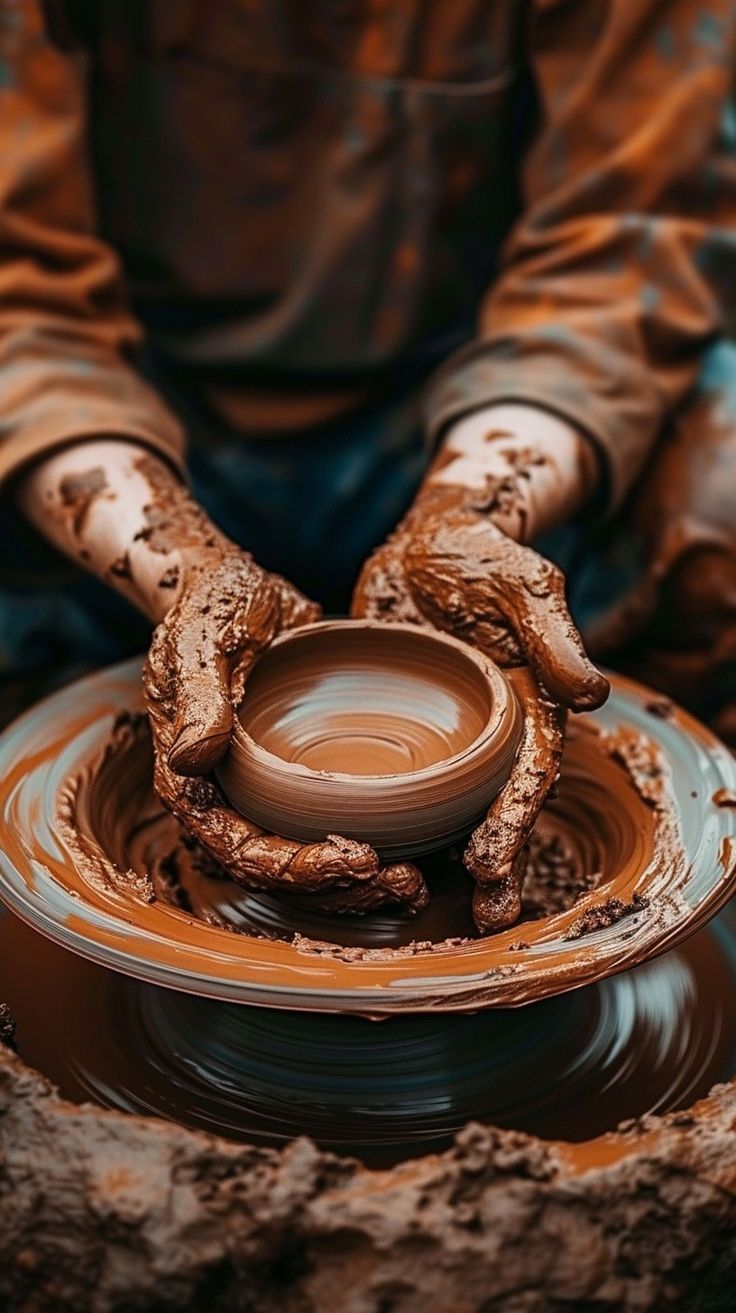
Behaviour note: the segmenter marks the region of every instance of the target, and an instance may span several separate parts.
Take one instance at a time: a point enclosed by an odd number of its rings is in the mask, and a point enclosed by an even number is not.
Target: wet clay
[[[445,635],[410,627],[363,621],[332,621],[303,628],[277,639],[257,663],[249,680],[232,746],[218,770],[218,778],[230,801],[259,825],[300,841],[317,841],[334,832],[371,843],[383,858],[414,857],[465,837],[510,775],[522,731],[519,701],[500,671],[486,658]]]
[[[685,1112],[639,1118],[595,1139],[544,1142],[516,1131],[468,1124],[450,1149],[376,1172],[301,1139],[281,1150],[233,1143],[165,1123],[61,1102],[47,1084],[5,1050],[0,1052],[0,1297],[12,1306],[85,1308],[92,1289],[100,1310],[127,1303],[236,1310],[247,1300],[267,1313],[336,1306],[379,1311],[389,1297],[411,1312],[443,1303],[447,1308],[547,1310],[550,1301],[622,1308],[725,1306],[732,1290],[736,1096],[729,1086]],[[569,988],[587,967],[593,978],[633,964],[663,941],[652,930],[662,916],[674,937],[707,915],[732,885],[732,863],[706,895],[701,850],[705,823],[717,851],[731,813],[709,801],[718,788],[734,788],[733,765],[712,737],[679,712],[668,723],[648,719],[636,689],[617,681],[613,705],[593,720],[573,720],[557,798],[546,807],[531,849],[540,879],[560,898],[568,880],[575,905],[487,940],[467,939],[404,957],[396,946],[362,948],[367,957],[347,964],[306,947],[204,925],[205,910],[167,906],[140,874],[141,900],[125,891],[126,866],[109,855],[164,852],[166,826],[173,851],[195,853],[150,793],[151,750],[137,700],[137,671],[132,666],[82,683],[23,718],[0,746],[0,811],[5,839],[4,896],[20,896],[10,870],[24,867],[25,914],[58,923],[56,931],[138,974],[183,960],[204,993],[216,960],[218,993],[249,977],[269,980],[269,952],[278,949],[280,984],[292,973],[303,1005],[314,996],[309,964],[346,977],[342,1002],[361,994],[365,966],[385,990],[415,962],[421,967],[414,999],[433,1009],[451,984],[440,977],[443,960],[455,978],[479,952],[489,976],[466,981],[463,996],[475,1010],[489,999],[516,1001],[514,960],[534,987],[551,923],[558,922],[542,979],[547,988]],[[680,1016],[693,1017],[686,1067],[668,1046],[655,1096],[686,1101],[711,1077],[709,1036],[728,1032],[702,1026],[708,1003],[692,993],[692,977],[669,972],[682,986],[661,1015],[676,1050]],[[193,998],[171,1013],[146,1006],[136,1014],[146,1033],[145,1064],[178,1051],[174,1071],[196,1082],[200,1056],[195,1011],[205,1000]],[[590,900],[632,899],[643,856],[650,860],[660,833],[669,845],[667,867],[648,874],[649,908],[566,947],[558,936]],[[551,1058],[565,1066],[567,1045],[597,1056],[585,1073],[605,1073],[606,1027],[575,1014],[580,990],[549,1004],[569,1004],[578,1020],[569,1031],[550,1012]],[[55,807],[71,774],[76,776],[77,854],[84,872],[65,896],[69,857],[60,849]],[[299,1051],[301,1016],[274,1047],[266,1010],[236,1009],[257,1025],[239,1049],[278,1063],[279,1053]],[[649,1007],[651,1048],[633,1031],[647,1080],[663,1053],[653,977],[643,982],[639,1000]],[[267,1088],[251,1109],[271,1119],[261,1135],[285,1133],[289,1110]],[[388,1039],[376,1067],[378,1085],[395,1074],[393,1114],[411,1062],[396,1062]],[[478,1077],[447,1064],[456,1076],[452,1104],[458,1116],[470,1115]],[[112,1094],[139,1111],[146,1097],[143,1083],[116,1084],[123,1061],[116,1053]],[[104,1102],[106,1051],[101,1071],[83,1061],[74,1077]],[[546,1095],[538,1079],[528,1090],[533,1106],[522,1111],[516,1079],[508,1101],[534,1124]],[[704,940],[694,978],[720,970],[719,938]],[[126,1046],[131,1008],[113,1003],[116,1024],[99,1028],[108,1051],[119,1026]],[[406,1037],[418,1073],[437,1071],[436,1048],[419,1049]],[[202,1081],[195,1096],[185,1080],[175,1097],[209,1117]],[[522,1044],[513,1066],[530,1056],[525,1012],[510,1014]],[[484,1023],[483,1014],[447,1018],[449,1033]],[[418,1118],[416,1150],[444,1127]],[[581,1103],[594,1116],[603,1091],[594,1079]],[[247,894],[206,866],[210,887]],[[220,1083],[226,1087],[233,1045],[221,1046]],[[657,746],[662,764],[630,734],[632,726]],[[581,871],[602,876],[594,890],[578,889]],[[571,1092],[564,1082],[554,1116],[566,1115]],[[105,998],[84,979],[82,995],[92,1005]],[[362,1128],[347,1119],[353,1144],[366,1132],[366,1108]],[[670,769],[685,784],[674,807]],[[625,854],[627,881],[607,863]],[[508,949],[489,963],[489,949],[500,940]],[[38,989],[33,1004],[40,1016],[48,990]],[[172,1089],[165,1065],[153,1083]],[[16,946],[30,965],[34,954],[23,939]],[[102,861],[98,839],[104,829],[108,858]],[[125,711],[108,747],[110,724]],[[673,1092],[668,1073],[687,1082]],[[731,995],[724,979],[713,997]],[[706,1061],[689,1066],[695,1047]],[[635,776],[648,781],[642,798]]]
[[[579,1143],[539,1140],[522,1133],[469,1123],[448,1150],[384,1170],[366,1170],[355,1158],[335,1156],[302,1137],[280,1150],[254,1144],[241,1145],[163,1122],[60,1101],[49,1082],[0,1048],[0,1302],[9,1309],[92,1308],[104,1313],[126,1306],[236,1313],[246,1305],[270,1313],[301,1313],[306,1308],[385,1311],[388,1297],[409,1313],[436,1308],[544,1313],[552,1307],[615,1308],[625,1313],[664,1308],[703,1310],[730,1307],[736,1249],[735,1141],[736,1088],[723,1085],[684,1112],[631,1119],[617,1132]]]
[[[281,1145],[296,1134],[308,1134],[323,1148],[350,1154],[375,1167],[445,1148],[469,1119],[579,1143],[644,1113],[681,1108],[735,1071],[736,1017],[730,1003],[736,981],[736,915],[726,911],[715,928],[702,931],[677,950],[623,976],[522,1009],[492,1009],[465,1016],[406,1016],[375,1025],[364,1019],[242,1007],[146,985],[70,954],[14,919],[0,917],[0,994],[12,1004],[21,1057],[53,1079],[66,1097],[139,1113],[155,1113],[182,1124],[262,1144]]]
[[[151,746],[145,720],[120,720],[106,754],[90,774],[71,781],[62,805],[63,832],[89,877],[104,892],[106,885],[120,892],[126,890],[140,904],[171,903],[207,923],[251,934],[288,940],[297,934],[303,952],[317,939],[363,949],[357,961],[417,942],[428,952],[446,946],[448,940],[475,936],[470,907],[472,888],[457,854],[445,853],[427,861],[424,870],[433,895],[427,908],[411,919],[385,916],[331,918],[298,894],[290,900],[248,896],[154,799],[146,776]],[[570,907],[581,890],[610,882],[623,852],[638,860],[639,828],[646,831],[652,849],[659,828],[656,809],[637,797],[625,773],[610,767],[603,788],[618,778],[618,801],[625,797],[631,820],[594,810],[585,824],[584,807],[593,800],[581,777],[598,755],[600,736],[575,729],[571,732],[567,768],[555,803],[549,804],[549,816],[542,819],[532,847],[532,861],[524,885],[532,919]],[[550,865],[561,851],[567,862],[558,886],[549,888]],[[668,854],[675,866],[682,859],[672,835]],[[139,925],[147,919],[144,905],[135,911]],[[593,789],[594,809],[602,800]]]
[[[364,776],[401,774],[434,766],[466,750],[485,729],[491,710],[490,690],[475,678],[471,662],[431,660],[440,644],[408,628],[358,626],[349,644],[330,642],[330,633],[339,638],[339,627],[333,623],[310,641],[305,631],[288,639],[295,656],[277,672],[273,668],[274,645],[249,680],[247,698],[239,712],[239,722],[256,743],[284,761],[305,766],[314,771]]]
[[[554,450],[538,453],[528,444],[514,445],[511,436],[492,431],[455,449],[452,437],[444,444],[408,514],[388,540],[365,564],[355,590],[352,615],[431,625],[464,640],[491,657],[505,671],[530,666],[536,681],[521,700],[525,730],[513,773],[468,844],[464,862],[477,884],[473,901],[474,920],[480,930],[495,931],[513,924],[520,915],[527,837],[560,769],[566,706],[580,711],[601,705],[608,692],[607,680],[589,663],[566,605],[564,577],[556,567],[518,539],[537,528],[532,511],[539,478],[548,490],[555,465]],[[582,496],[583,479],[574,457],[572,468],[560,475],[563,486],[573,488],[573,499]]]
[[[241,1001],[382,1015],[407,1010],[468,1009],[515,1004],[546,996],[621,970],[693,931],[727,896],[734,866],[732,812],[708,802],[717,788],[735,786],[735,763],[718,741],[681,713],[667,724],[645,713],[638,689],[622,683],[610,708],[571,721],[558,795],[546,809],[564,852],[573,852],[583,876],[576,904],[483,939],[476,936],[470,911],[472,884],[464,873],[459,851],[441,864],[423,858],[423,878],[433,897],[413,919],[387,907],[366,917],[333,917],[300,890],[289,899],[223,879],[211,861],[203,866],[191,842],[151,791],[151,747],[142,716],[138,668],[133,663],[73,685],[17,722],[0,744],[0,809],[5,843],[3,897],[47,932],[101,960],[163,983]],[[634,729],[663,756],[657,801],[641,796],[626,765]],[[571,942],[565,936],[579,916],[614,897],[629,905],[637,892],[650,903],[607,929]]]

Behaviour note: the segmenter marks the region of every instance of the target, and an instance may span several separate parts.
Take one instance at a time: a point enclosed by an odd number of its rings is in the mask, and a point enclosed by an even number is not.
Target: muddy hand
[[[396,533],[366,563],[356,587],[352,614],[433,626],[477,646],[510,673],[524,712],[524,732],[511,777],[470,840],[463,858],[476,883],[473,911],[479,929],[489,932],[514,923],[520,915],[528,836],[543,803],[558,777],[567,707],[580,712],[598,707],[608,694],[608,682],[588,660],[566,604],[564,576],[555,566],[502,531],[472,490],[430,477]]]
[[[476,881],[473,899],[473,916],[478,929],[488,932],[515,924],[521,914],[521,895],[528,853],[527,839],[541,808],[558,778],[564,740],[566,710],[544,693],[528,668],[507,671],[524,714],[522,737],[511,776],[491,805],[485,819],[472,834],[464,854],[464,864]]]
[[[208,549],[189,568],[176,600],[155,632],[143,677],[154,742],[156,792],[187,829],[238,881],[249,887],[313,896],[315,904],[334,912],[362,911],[394,902],[416,911],[426,900],[426,889],[420,873],[407,863],[383,867],[372,847],[337,836],[306,845],[266,833],[230,808],[209,774],[228,747],[236,709],[245,691],[248,672],[257,656],[282,630],[316,619],[319,610],[283,580],[260,569],[249,556],[217,536],[217,560]]]

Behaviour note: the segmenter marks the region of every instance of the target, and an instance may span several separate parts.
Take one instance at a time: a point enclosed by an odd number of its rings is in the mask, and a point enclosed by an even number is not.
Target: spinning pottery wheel
[[[20,1055],[57,1083],[68,1104],[0,1047],[0,1170],[18,1182],[0,1251],[12,1263],[28,1226],[66,1235],[68,1250],[51,1245],[53,1272],[79,1302],[92,1281],[115,1305],[116,1279],[99,1218],[115,1219],[114,1252],[124,1255],[125,1297],[198,1301],[212,1270],[223,1308],[239,1307],[244,1283],[265,1310],[329,1306],[338,1290],[351,1290],[351,1308],[386,1308],[385,1291],[400,1291],[406,1307],[504,1307],[547,1308],[549,1298],[625,1308],[665,1307],[673,1292],[727,1288],[724,1246],[732,1222],[734,1082],[705,1098],[713,1083],[736,1074],[736,916],[732,905],[706,925],[733,891],[736,768],[725,748],[691,718],[617,677],[606,708],[571,725],[558,798],[544,810],[535,832],[522,918],[511,930],[481,940],[473,934],[467,878],[451,855],[426,859],[433,902],[419,917],[327,918],[307,908],[246,892],[198,863],[171,864],[181,835],[150,794],[150,744],[140,711],[139,666],[133,661],[80,682],[27,713],[0,739],[0,898],[22,919],[0,914],[0,994],[16,1016]],[[24,1194],[37,1142],[43,1165],[43,1190]],[[84,836],[84,862],[70,863],[69,835]],[[300,1132],[321,1148],[285,1145]],[[154,1122],[118,1113],[156,1114]]]
[[[589,984],[660,954],[688,938],[722,906],[732,891],[736,852],[736,764],[725,748],[698,723],[629,682],[614,678],[612,697],[602,711],[573,720],[557,800],[547,809],[539,830],[581,870],[584,883],[572,905],[484,938],[473,937],[468,914],[468,887],[457,864],[427,875],[434,895],[428,909],[417,917],[328,918],[301,906],[243,890],[200,869],[177,874],[177,888],[168,903],[147,882],[147,873],[175,850],[179,832],[151,793],[150,743],[143,719],[139,664],[131,661],[69,686],[23,716],[0,739],[1,898],[21,918],[64,947],[144,981],[221,999],[278,1008],[385,1015],[414,1011],[455,1011],[524,1004]]]

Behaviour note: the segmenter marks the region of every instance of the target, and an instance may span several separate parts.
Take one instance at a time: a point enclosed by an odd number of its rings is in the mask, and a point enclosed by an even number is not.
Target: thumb
[[[570,614],[565,597],[564,574],[556,567],[544,561],[544,570],[535,573],[531,582],[523,578],[516,616],[517,634],[537,678],[557,701],[575,711],[591,710],[603,704],[610,691],[609,682],[587,656],[579,633]]]
[[[201,775],[211,771],[227,750],[233,729],[233,710],[230,686],[230,660],[215,650],[211,641],[203,635],[200,643],[193,642],[189,635],[179,642],[174,680],[172,739],[168,754],[168,764],[175,773],[186,775]]]

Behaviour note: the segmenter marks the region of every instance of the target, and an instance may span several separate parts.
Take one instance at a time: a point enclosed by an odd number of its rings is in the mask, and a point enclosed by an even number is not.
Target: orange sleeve
[[[462,415],[498,401],[521,401],[542,406],[573,422],[597,443],[608,477],[609,500],[616,506],[635,479],[667,415],[692,386],[702,346],[722,329],[736,294],[736,116],[727,99],[736,62],[736,5],[725,0],[535,0],[527,46],[538,99],[538,129],[523,170],[525,208],[503,251],[499,278],[482,303],[478,337],[443,365],[428,391],[428,424],[433,439]]]
[[[17,0],[0,14],[0,481],[12,476],[24,464],[56,446],[93,434],[137,439],[179,462],[183,444],[179,423],[127,360],[141,333],[125,306],[120,267],[114,252],[95,235],[92,190],[85,153],[85,77],[81,61],[58,50],[47,38],[39,0]]]

